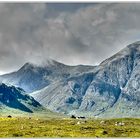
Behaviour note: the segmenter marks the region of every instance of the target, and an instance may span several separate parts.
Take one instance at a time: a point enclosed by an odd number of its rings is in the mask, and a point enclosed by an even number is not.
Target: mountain
[[[4,83],[20,87],[26,91],[27,92],[32,92],[43,88],[49,85],[55,81],[58,81],[63,80],[69,77],[71,77],[71,75],[76,75],[90,70],[95,67],[93,66],[85,66],[81,65],[75,66],[68,66],[58,62],[50,59],[46,61],[42,64],[37,65],[32,63],[27,63],[17,71],[12,73],[7,74],[0,76],[0,81]]]
[[[0,106],[1,112],[2,112],[6,110],[10,110],[14,109],[12,110],[22,111],[30,113],[34,113],[33,112],[44,108],[35,100],[34,99],[34,98],[26,94],[25,93],[21,88],[17,88],[13,86],[8,86],[5,84],[1,83],[0,86]]]
[[[140,59],[140,42],[136,42],[129,45],[125,48],[116,54],[102,62],[101,64],[95,67],[91,66],[85,66],[81,65],[77,66],[68,66],[58,62],[52,60],[42,65],[37,65],[28,63],[24,65],[21,69],[16,72],[9,74],[4,75],[0,77],[1,81],[7,83],[23,88],[25,91],[30,92],[29,95],[33,96],[40,104],[49,109],[53,111],[71,115],[71,114],[88,116],[107,117],[139,117],[140,115]]]
[[[31,94],[34,98],[44,106],[54,111],[69,114],[83,115],[87,116],[110,117],[130,117],[134,116],[135,117],[140,116],[140,70],[140,42],[136,42],[128,46],[110,58],[104,61],[98,66],[89,71],[82,73],[78,75],[73,75],[63,80],[55,82],[44,88]]]

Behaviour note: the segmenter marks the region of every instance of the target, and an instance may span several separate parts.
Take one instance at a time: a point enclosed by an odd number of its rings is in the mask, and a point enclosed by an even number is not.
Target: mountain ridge
[[[49,85],[51,83],[56,80],[61,80],[61,78],[64,79],[68,77],[72,74],[76,74],[84,72],[93,68],[95,68],[95,66],[87,66],[82,65],[72,66],[65,65],[53,60],[51,60],[52,63],[48,65],[38,65],[31,63],[25,63],[18,71],[7,74],[0,76],[0,81],[4,83],[13,85],[19,87],[23,88],[26,92],[30,92],[41,89],[42,88]],[[29,86],[27,84],[28,82]]]
[[[41,95],[42,96],[44,97],[42,102],[39,100],[41,104],[47,107],[52,110],[62,112],[68,114],[74,114],[74,112],[78,112],[78,114],[82,112],[80,111],[86,112],[90,111],[89,112],[90,115],[95,116],[102,116],[99,114],[102,114],[108,110],[112,109],[112,108],[116,109],[119,105],[116,108],[116,104],[118,104],[118,102],[123,102],[120,100],[126,100],[130,101],[130,100],[135,103],[139,106],[139,100],[140,98],[137,98],[140,94],[138,90],[138,95],[134,94],[133,95],[133,91],[127,87],[128,83],[130,83],[132,78],[134,80],[133,74],[135,69],[138,69],[140,57],[140,48],[140,42],[138,42],[127,46],[127,47],[122,50],[108,59],[107,59],[98,66],[91,72],[92,74],[91,79],[92,77],[92,81],[86,90],[85,94],[83,95],[81,99],[79,98],[78,97],[83,87],[81,83],[77,81],[72,80],[71,81],[72,77],[66,80],[68,81],[63,83],[62,84],[57,86],[54,88],[50,86],[47,87],[45,91],[41,90],[31,94],[37,101]],[[64,91],[63,95],[67,93],[68,96],[68,92],[70,97],[66,97],[73,99],[73,102],[79,103],[80,99],[80,103],[77,109],[77,106],[67,107],[66,102],[67,99],[63,98],[64,100],[63,104],[58,105],[58,108],[52,106],[56,103],[60,103],[59,102],[54,96],[54,103],[53,101],[51,106],[49,102],[48,102],[51,95],[52,94],[56,95],[57,91],[62,90]],[[129,108],[131,108],[135,110],[134,115],[139,110],[137,107],[133,106]],[[126,109],[128,110],[127,113],[121,114],[127,117],[128,115],[128,111],[132,116],[131,111],[132,110]],[[69,84],[64,84],[70,82],[73,84],[72,89],[72,91],[70,87],[69,89]],[[122,108],[124,107],[123,106],[127,108],[128,104],[129,103],[122,103]],[[73,96],[73,92],[74,90],[77,95],[77,97]],[[76,79],[76,80],[80,79],[81,81],[79,74]],[[127,93],[128,92],[132,93],[129,96]],[[136,100],[131,100],[134,98]],[[139,75],[139,72],[136,74]],[[67,89],[66,92],[65,89],[65,88]],[[127,90],[127,92],[123,91]],[[74,100],[78,100],[77,102]],[[59,88],[56,90],[54,89]],[[121,112],[121,110],[118,111]],[[76,90],[74,89],[77,88]],[[59,109],[62,108],[61,110]],[[137,108],[136,110],[134,109]]]
[[[121,117],[136,116],[140,116],[139,110],[140,104],[140,75],[139,71],[140,67],[140,42],[136,42],[129,45],[111,57],[105,60],[95,67],[93,66],[81,66],[83,65],[75,66],[68,66],[55,61],[55,63],[50,63],[45,67],[32,66],[29,64],[25,65],[20,69],[12,75],[5,75],[0,78],[10,83],[10,80],[15,81],[19,84],[17,84],[28,92],[32,92],[29,94],[34,97],[40,104],[49,109],[55,112],[59,112],[65,114],[74,114],[78,115],[81,114],[85,116],[96,116],[101,117],[118,116],[118,113]],[[27,82],[28,84],[29,90],[27,89]],[[25,83],[25,89],[24,87]]]

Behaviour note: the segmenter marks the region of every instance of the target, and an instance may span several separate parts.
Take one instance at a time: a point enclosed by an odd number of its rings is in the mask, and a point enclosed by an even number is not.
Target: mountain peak
[[[39,64],[43,66],[53,65],[57,62],[56,61],[52,59],[46,59]]]
[[[113,62],[114,61],[119,60],[128,56],[132,56],[137,53],[140,53],[140,41],[136,41],[138,42],[135,42],[127,46],[123,49],[121,50],[117,53],[111,57],[107,59],[100,63],[102,64],[99,65],[104,65],[108,63],[109,65],[109,62]]]
[[[140,45],[140,41],[136,41],[136,42],[130,44],[130,45],[135,44],[136,45]]]
[[[140,108],[139,110],[140,102],[140,83],[139,85],[140,73],[139,71],[140,67],[140,41],[134,43],[129,45],[118,53],[107,59],[94,69],[87,66],[68,66],[58,62],[51,59],[44,60],[43,62],[38,64],[32,63],[27,63],[18,71],[11,74],[5,75],[1,77],[2,80],[22,88],[29,93],[36,91],[31,94],[40,104],[49,109],[53,111],[69,114],[77,113],[79,116],[79,113],[84,114],[84,116],[101,116],[105,113],[106,116],[110,116],[114,115],[116,117],[121,116],[127,117],[136,116],[140,116]]]
[[[131,49],[135,49],[140,51],[140,41],[136,41],[138,42],[135,42],[127,46],[127,48]]]
[[[26,68],[30,69],[29,68],[41,67],[45,67],[56,66],[60,65],[58,66],[63,65],[65,65],[61,63],[49,58],[50,59],[46,59],[43,61],[37,62],[39,63],[33,62],[28,62],[24,64],[22,68],[24,67],[24,69],[28,69]]]

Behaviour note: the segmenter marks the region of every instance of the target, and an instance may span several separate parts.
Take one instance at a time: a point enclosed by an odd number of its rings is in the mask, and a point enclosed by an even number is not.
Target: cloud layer
[[[13,71],[17,69],[25,63],[29,61],[40,63],[39,62],[45,59],[51,58],[64,63],[72,65],[81,64],[87,64],[94,65],[99,64],[103,60],[109,57],[130,43],[140,40],[140,4],[131,4],[133,3],[125,4],[113,4],[109,3],[105,4],[71,4],[44,4],[46,3],[36,4],[31,3],[25,4],[10,4],[0,4],[0,66],[0,71],[5,72]]]

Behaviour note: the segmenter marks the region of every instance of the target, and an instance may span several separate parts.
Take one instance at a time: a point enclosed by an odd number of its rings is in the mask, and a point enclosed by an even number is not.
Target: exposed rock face
[[[98,66],[94,67],[86,66],[81,66],[73,67],[64,65],[55,61],[52,65],[48,65],[42,69],[42,67],[37,67],[31,68],[31,72],[28,80],[24,79],[28,78],[24,74],[25,78],[22,77],[24,72],[20,71],[27,71],[22,68],[17,72],[14,73],[14,75],[18,74],[21,79],[19,81],[14,79],[18,84],[26,90],[23,85],[29,83],[28,90],[34,92],[30,94],[40,103],[44,106],[54,111],[69,114],[79,114],[87,116],[112,117],[129,117],[133,116],[135,117],[140,116],[140,54],[140,42],[136,42],[128,46],[124,49],[110,58],[104,61]],[[6,80],[13,76],[12,74],[8,74],[10,75],[3,76]],[[42,79],[45,72],[45,80]],[[26,81],[22,82],[22,78]],[[36,92],[36,89],[41,89]],[[29,84],[32,83],[33,87]]]
[[[110,58],[104,61],[98,66],[91,71],[82,74],[77,76],[72,76],[61,82],[56,82],[41,90],[33,93],[31,95],[43,105],[55,111],[69,113],[69,114],[74,113],[88,115],[103,116],[101,115],[108,116],[108,114],[114,114],[119,117],[119,113],[122,116],[127,116],[131,115],[136,116],[140,115],[138,112],[140,104],[140,71],[139,73],[140,67],[140,42],[135,43],[128,46],[124,49]]]

